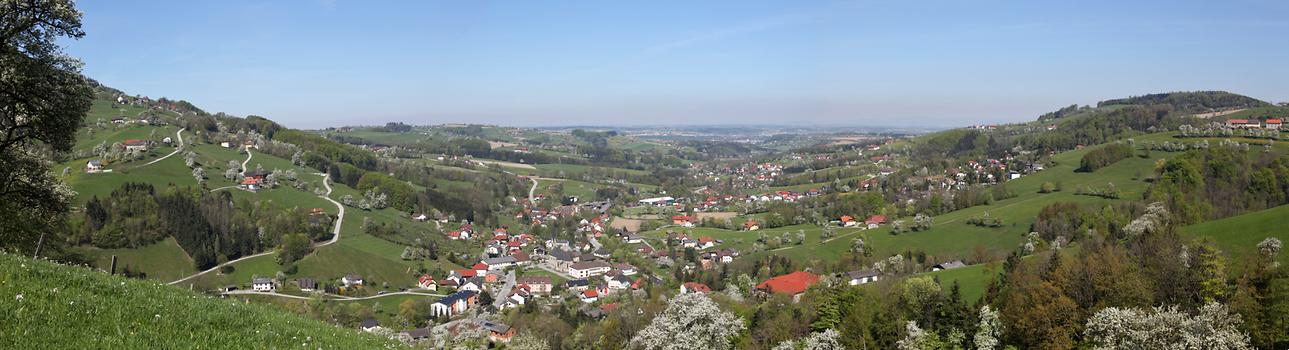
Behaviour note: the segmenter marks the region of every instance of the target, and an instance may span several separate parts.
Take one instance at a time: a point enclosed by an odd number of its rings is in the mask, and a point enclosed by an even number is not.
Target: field
[[[104,270],[109,270],[111,265],[111,256],[116,255],[118,259],[116,272],[121,273],[127,266],[131,269],[146,273],[148,277],[164,281],[174,280],[186,276],[195,272],[192,260],[172,236],[161,241],[138,249],[109,249],[87,248],[86,254],[96,257],[96,266]]]
[[[1232,257],[1245,258],[1259,254],[1256,245],[1267,237],[1274,237],[1279,239],[1283,242],[1289,242],[1289,226],[1285,218],[1289,215],[1289,205],[1284,205],[1265,210],[1183,227],[1182,231],[1185,235],[1195,237],[1209,237],[1218,243],[1220,249]],[[1289,263],[1289,254],[1280,254],[1280,261]]]
[[[333,347],[338,348],[403,348],[400,344],[377,336],[335,326],[276,310],[267,305],[247,304],[198,295],[188,291],[145,281],[112,276],[82,268],[59,265],[0,253],[0,303],[5,312],[0,317],[0,348],[26,349],[85,348],[244,348],[251,344],[261,348]]]
[[[892,235],[888,226],[865,231],[875,256],[888,256],[911,250],[926,252],[930,261],[968,260],[980,250],[992,258],[999,258],[1022,243],[1031,223],[1043,207],[1056,202],[1105,203],[1113,200],[1074,194],[1074,189],[1080,186],[1103,186],[1112,182],[1122,193],[1122,198],[1140,198],[1148,184],[1140,179],[1150,174],[1156,161],[1180,153],[1152,152],[1150,158],[1133,157],[1091,173],[1075,172],[1081,157],[1092,148],[1058,154],[1052,158],[1058,163],[1041,172],[1007,182],[1007,189],[1018,196],[986,205],[963,209],[935,217],[933,226],[930,230]],[[821,243],[811,238],[817,229],[807,229],[807,244],[791,246],[777,251],[753,253],[753,257],[769,253],[806,261],[816,260],[833,261],[846,253],[854,233],[839,233],[838,237]],[[968,225],[966,220],[985,214],[1004,220],[1004,227],[990,228]],[[1064,191],[1046,194],[1037,193],[1043,182],[1061,183]],[[1138,140],[1152,139],[1167,140],[1168,134],[1155,134]]]

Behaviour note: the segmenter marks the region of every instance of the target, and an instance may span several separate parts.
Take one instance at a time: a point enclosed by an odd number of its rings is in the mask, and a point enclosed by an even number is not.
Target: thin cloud
[[[810,17],[799,15],[783,16],[721,29],[681,39],[648,47],[643,50],[643,54],[657,54],[706,43],[715,42],[737,36],[765,31],[804,21]]]

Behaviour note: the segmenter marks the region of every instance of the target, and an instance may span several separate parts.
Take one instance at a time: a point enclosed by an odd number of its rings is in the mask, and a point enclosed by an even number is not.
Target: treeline
[[[1212,110],[1239,108],[1248,108],[1270,106],[1269,103],[1246,96],[1222,91],[1198,91],[1196,92],[1178,92],[1154,94],[1118,99],[1105,100],[1098,103],[1098,107],[1113,105],[1155,105],[1164,104],[1172,106],[1178,110],[1190,112],[1200,112]]]
[[[326,215],[309,215],[309,208],[280,208],[268,201],[246,202],[235,204],[231,193],[227,191],[212,193],[198,189],[170,187],[158,192],[152,185],[141,183],[125,183],[104,200],[94,196],[87,202],[81,227],[67,238],[74,244],[90,244],[103,248],[139,248],[172,236],[194,261],[197,268],[204,269],[224,261],[259,252],[264,248],[278,246],[287,234],[301,234],[313,240],[322,240],[330,237],[332,218]]]
[[[1092,150],[1086,153],[1080,160],[1080,166],[1077,170],[1081,172],[1093,172],[1101,168],[1115,163],[1121,160],[1129,158],[1134,155],[1134,151],[1133,147],[1127,144],[1119,143],[1113,143]]]
[[[1181,222],[1189,224],[1260,210],[1289,203],[1289,156],[1256,150],[1260,154],[1252,155],[1244,147],[1225,143],[1216,147],[1194,149],[1167,161],[1156,172],[1156,179],[1147,192],[1146,197],[1153,200],[1163,201]]]

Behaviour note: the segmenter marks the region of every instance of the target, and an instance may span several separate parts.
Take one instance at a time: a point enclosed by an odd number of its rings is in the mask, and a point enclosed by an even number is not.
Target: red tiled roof
[[[708,293],[712,290],[706,285],[701,283],[693,282],[687,282],[683,284],[683,285],[688,292],[693,293]]]
[[[488,265],[484,263],[480,262],[473,265],[472,268],[475,270],[486,270],[488,269]]]
[[[811,273],[802,271],[799,271],[775,277],[768,280],[757,285],[756,288],[764,291],[793,295],[804,292],[810,286],[817,282],[819,277]]]

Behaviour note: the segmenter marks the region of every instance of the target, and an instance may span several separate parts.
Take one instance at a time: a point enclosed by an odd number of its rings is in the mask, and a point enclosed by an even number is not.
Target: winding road
[[[538,180],[534,177],[530,177],[529,180],[532,181],[532,185],[528,193],[528,196],[530,203],[535,203],[535,198],[534,194],[536,189],[538,185]]]
[[[178,147],[171,153],[159,158],[139,166],[140,167],[151,165],[166,159],[178,153],[183,150],[183,143],[182,132],[187,128],[180,128],[176,133]]]
[[[399,295],[414,295],[440,297],[444,297],[447,295],[412,291],[402,291],[363,297],[351,297],[325,293],[320,294],[330,297],[338,301],[357,301],[374,299]],[[252,295],[278,297],[303,300],[312,300],[316,298],[312,297],[301,296],[268,292],[262,292],[250,290],[235,290],[219,293],[222,295]]]
[[[245,148],[248,156],[247,157],[241,164],[241,174],[244,175],[247,169],[247,166],[250,160],[252,159],[253,155],[250,149],[251,148]]]
[[[325,246],[338,242],[341,234],[341,227],[345,214],[345,207],[328,196],[332,193],[332,188],[329,183],[329,175],[324,173],[317,173],[315,174],[323,176],[323,184],[326,189],[326,193],[320,197],[334,204],[338,209],[339,213],[333,231],[333,238],[323,243],[314,244],[314,248]],[[274,249],[256,254],[246,256],[221,264],[215,266],[211,268],[168,283],[168,285],[175,285],[226,266],[249,259],[269,255],[276,253]],[[250,161],[249,150],[247,161]]]

